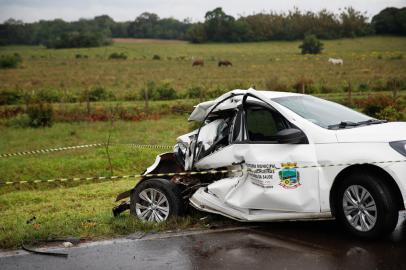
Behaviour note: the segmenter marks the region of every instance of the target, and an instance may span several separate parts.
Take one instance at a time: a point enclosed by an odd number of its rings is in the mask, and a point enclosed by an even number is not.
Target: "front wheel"
[[[136,187],[131,194],[130,199],[130,212],[142,221],[157,222],[165,221],[171,217],[180,215],[182,211],[181,195],[177,186],[169,181],[164,179],[148,179],[136,186]]]
[[[348,178],[341,182],[337,190],[333,201],[337,219],[348,231],[358,236],[366,238],[376,238],[392,232],[396,226],[398,220],[399,210],[397,207],[389,188],[385,185],[384,180],[379,179],[375,176],[358,173],[348,177]]]

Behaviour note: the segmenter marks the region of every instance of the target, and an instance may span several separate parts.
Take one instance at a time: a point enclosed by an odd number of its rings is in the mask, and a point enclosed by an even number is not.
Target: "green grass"
[[[199,213],[191,216],[176,218],[160,224],[143,223],[130,216],[128,212],[123,214],[116,218],[112,216],[111,208],[116,205],[114,201],[117,194],[132,187],[134,182],[123,181],[96,183],[67,188],[55,188],[51,190],[38,190],[32,191],[28,190],[4,194],[0,196],[0,249],[18,248],[22,243],[29,244],[39,240],[66,237],[79,237],[89,239],[97,239],[128,234],[138,231],[180,230],[193,227],[203,227],[203,223],[199,221]],[[35,220],[30,223],[26,222],[35,216]]]
[[[53,127],[40,129],[24,128],[8,128],[0,125],[1,138],[0,143],[0,153],[10,153],[38,149],[94,143],[106,143],[111,131],[111,143],[129,143],[174,145],[177,136],[186,133],[189,127],[186,117],[178,116],[168,116],[160,119],[136,122],[115,122],[112,127],[109,122],[56,123]],[[59,178],[69,176],[88,176],[109,175],[110,171],[105,147],[95,148],[29,156],[20,157],[0,158],[0,168],[1,174],[0,179],[9,180],[25,180]],[[155,156],[163,150],[157,149],[138,149],[130,146],[120,145],[111,145],[110,150],[114,174],[125,174],[141,172],[147,166],[153,163]]]
[[[30,243],[36,240],[64,236],[76,236],[92,239],[126,234],[139,230],[149,230],[180,229],[192,226],[200,226],[197,218],[191,217],[178,218],[166,223],[156,225],[141,223],[127,215],[113,219],[111,212],[116,195],[133,187],[137,180],[127,180],[83,183],[58,183],[0,187],[0,248],[17,248],[22,242]],[[1,180],[23,180],[44,179],[74,176],[93,176],[110,175],[106,153],[104,147],[20,157],[0,158]],[[1,128],[0,153],[7,153],[58,146],[100,142],[106,142],[111,125],[107,122],[89,123],[55,124],[52,128],[37,129]],[[189,125],[184,117],[168,117],[153,121],[129,122],[115,122],[111,134],[111,142],[174,145],[176,137],[188,131]],[[155,156],[165,150],[147,149],[138,149],[127,146],[112,146],[110,150],[115,175],[134,173],[139,173],[154,162]],[[35,216],[34,224],[27,224],[27,220]]]
[[[9,90],[20,89],[24,91],[33,91],[50,88],[70,92],[79,92],[96,85],[100,85],[112,91],[119,97],[131,95],[145,85],[147,81],[170,81],[178,91],[183,91],[191,86],[200,85],[208,89],[219,87],[248,87],[254,84],[258,89],[267,87],[267,80],[275,76],[289,86],[293,84],[302,77],[308,78],[318,84],[340,89],[350,82],[354,85],[362,84],[385,84],[388,79],[394,77],[405,79],[406,69],[406,37],[368,37],[360,38],[325,41],[325,49],[322,55],[301,55],[298,48],[299,42],[270,42],[231,44],[203,44],[199,45],[184,43],[119,43],[108,47],[85,49],[66,49],[54,50],[41,47],[16,46],[2,47],[0,54],[19,52],[24,59],[22,68],[0,71],[0,90]],[[113,52],[124,52],[129,56],[129,60],[108,60],[108,55]],[[344,67],[328,65],[328,57],[344,58]],[[233,62],[233,68],[217,68],[218,59],[227,59]],[[201,58],[205,60],[205,67],[191,68],[192,58]],[[89,55],[89,59],[74,59],[77,53]],[[162,60],[151,60],[154,54],[160,55]],[[391,60],[394,56],[404,55],[402,60]],[[178,57],[186,57],[179,61]]]

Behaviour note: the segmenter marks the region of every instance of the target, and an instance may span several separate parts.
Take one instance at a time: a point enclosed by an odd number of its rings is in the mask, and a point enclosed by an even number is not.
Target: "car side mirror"
[[[290,129],[286,129],[279,131],[276,135],[277,141],[282,144],[297,144],[302,143],[306,141],[306,136],[301,130],[294,128],[288,128]]]

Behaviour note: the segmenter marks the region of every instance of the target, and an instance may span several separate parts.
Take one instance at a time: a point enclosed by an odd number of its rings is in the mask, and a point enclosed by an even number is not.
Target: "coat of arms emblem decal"
[[[297,170],[297,164],[295,163],[282,163],[281,166],[281,170],[279,171],[279,175],[280,181],[279,185],[287,189],[294,189],[300,186],[301,185],[300,180],[300,174]]]

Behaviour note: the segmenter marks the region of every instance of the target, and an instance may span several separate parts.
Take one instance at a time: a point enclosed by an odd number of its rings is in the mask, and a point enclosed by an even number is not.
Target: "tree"
[[[304,39],[302,44],[298,47],[301,49],[301,53],[304,54],[318,54],[322,52],[324,46],[322,42],[320,40],[319,41],[315,35],[307,35]]]
[[[374,28],[376,33],[381,34],[395,34],[406,35],[406,8],[399,9],[395,8],[386,8],[372,18],[372,24]]]
[[[229,15],[225,14],[221,7],[219,7],[211,11],[208,11],[205,16],[205,24],[204,22],[207,38],[211,41],[232,41],[233,28],[235,20],[235,18]]]
[[[195,24],[191,27],[189,29],[186,36],[187,36],[187,39],[191,41],[193,43],[203,43],[207,41],[207,37],[205,29],[205,25],[202,23],[198,23],[196,24]]]

